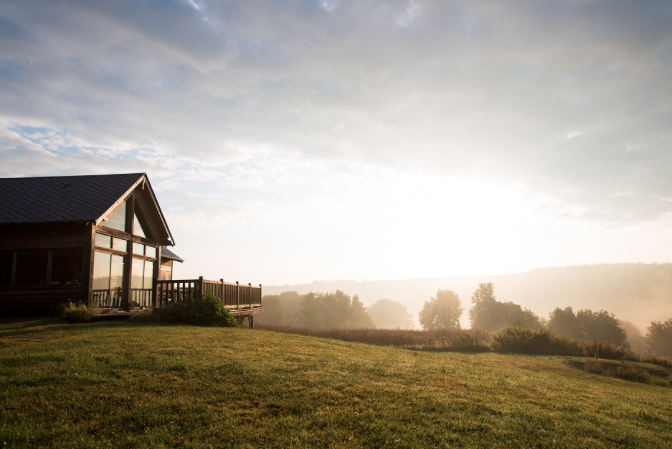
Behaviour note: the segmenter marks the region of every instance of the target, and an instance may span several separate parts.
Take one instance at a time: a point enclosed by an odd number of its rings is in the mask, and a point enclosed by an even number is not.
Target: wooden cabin
[[[10,314],[53,314],[59,304],[68,300],[85,303],[104,312],[123,312],[162,305],[175,301],[197,300],[204,292],[215,292],[237,315],[249,315],[251,324],[253,314],[261,310],[261,288],[228,283],[197,280],[175,281],[172,275],[173,263],[184,261],[165,246],[174,246],[174,240],[146,173],[45,177],[0,179],[0,316]]]

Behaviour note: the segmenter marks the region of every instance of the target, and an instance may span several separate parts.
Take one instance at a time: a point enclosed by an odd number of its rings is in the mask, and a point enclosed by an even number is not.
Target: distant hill
[[[471,307],[471,296],[480,282],[493,282],[497,299],[501,301],[511,301],[529,309],[543,317],[556,307],[572,307],[576,310],[584,308],[595,310],[603,309],[613,313],[620,319],[630,321],[644,332],[652,320],[664,320],[672,318],[672,263],[660,264],[607,264],[536,269],[526,273],[381,281],[350,281],[346,280],[318,281],[309,284],[274,286],[264,286],[264,294],[273,294],[285,291],[295,291],[302,293],[341,290],[350,295],[358,294],[366,306],[381,298],[391,299],[405,304],[416,319],[422,304],[440,289],[454,290],[459,296],[465,309],[462,319],[463,327],[469,325],[466,311]]]

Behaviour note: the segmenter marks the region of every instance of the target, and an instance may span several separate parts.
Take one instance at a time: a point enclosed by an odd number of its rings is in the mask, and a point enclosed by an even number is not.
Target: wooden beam
[[[82,269],[83,279],[82,278],[84,299],[89,307],[93,307],[93,285],[94,271],[95,249],[95,225],[89,222],[87,236],[86,234],[83,255],[83,265]]]
[[[131,305],[131,289],[132,273],[133,251],[133,240],[127,240],[127,253],[124,260],[124,272],[122,284],[123,288],[122,297],[122,306],[125,310],[130,311]],[[126,219],[125,228],[128,233],[132,235],[134,223],[134,213],[135,193],[133,192],[128,197],[126,201]]]
[[[161,245],[157,249],[157,258],[154,263],[152,292],[153,296],[152,303],[154,307],[157,307],[158,296],[157,281],[158,281],[161,267],[160,261],[161,257]]]

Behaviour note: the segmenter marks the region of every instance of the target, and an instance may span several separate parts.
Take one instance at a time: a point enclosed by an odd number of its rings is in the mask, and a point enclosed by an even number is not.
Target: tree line
[[[377,328],[414,328],[413,318],[404,305],[396,301],[381,299],[366,308],[357,295],[350,296],[338,290],[331,293],[310,293],[301,295],[296,292],[286,292],[276,295],[265,295],[263,301],[264,312],[255,319],[258,324],[265,325],[317,328],[372,329]],[[571,307],[555,308],[546,319],[515,303],[498,301],[495,296],[493,283],[481,283],[473,293],[468,314],[471,328],[495,332],[511,326],[536,330],[545,329],[556,335],[583,341],[602,341],[627,348],[631,347],[625,328],[636,329],[628,323],[620,321],[611,313],[604,310],[596,311],[582,309],[575,312]],[[419,322],[424,330],[460,329],[460,319],[464,312],[459,296],[451,290],[438,290],[436,295],[425,302],[419,314]],[[672,319],[665,322],[652,322],[641,347],[631,348],[640,351],[645,350],[666,357],[672,357]]]
[[[571,307],[562,308],[556,307],[550,314],[547,320],[538,316],[531,311],[512,302],[500,302],[495,297],[493,283],[481,283],[471,297],[472,306],[468,313],[472,329],[480,329],[492,332],[496,332],[508,327],[517,327],[535,330],[545,329],[556,335],[583,341],[596,341],[607,342],[630,349],[630,343],[624,327],[635,327],[617,319],[614,314],[604,310],[596,311],[582,309],[575,312]],[[460,318],[464,310],[457,294],[449,290],[438,290],[437,295],[425,303],[419,314],[420,325],[426,330],[442,329],[460,329]],[[661,356],[672,358],[672,318],[664,322],[652,322],[644,339],[643,349]]]

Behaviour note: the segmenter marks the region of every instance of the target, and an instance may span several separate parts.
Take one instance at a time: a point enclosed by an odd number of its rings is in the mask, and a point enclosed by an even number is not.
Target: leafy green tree
[[[319,294],[321,301],[323,326],[319,327],[348,328],[351,317],[351,300],[350,296],[339,290],[334,291],[336,292],[324,293]]]
[[[578,339],[583,339],[584,337],[573,309],[569,307],[562,309],[558,307],[551,312],[549,318],[547,325],[549,331],[556,335],[569,338]]]
[[[256,315],[254,319],[257,325],[275,325],[282,326],[285,320],[285,312],[283,303],[279,295],[265,295],[262,300],[263,307],[262,308],[262,312]]]
[[[424,330],[449,329],[460,329],[459,319],[463,312],[460,300],[457,294],[450,290],[438,290],[436,297],[433,297],[423,305],[423,307],[419,313],[419,321]]]
[[[263,307],[263,311],[255,316],[255,323],[265,325],[290,326],[299,326],[302,319],[300,312],[300,305],[304,295],[300,295],[295,291],[287,291],[279,294],[271,295],[265,295],[262,301]]]
[[[672,358],[672,318],[664,322],[655,321],[647,328],[648,332],[645,337],[645,345],[648,350],[664,357]]]
[[[626,332],[620,325],[620,323],[613,314],[603,310],[596,312],[586,309],[579,310],[575,314],[570,306],[564,309],[556,308],[550,315],[547,325],[548,329],[554,334],[580,340],[591,340],[606,341],[618,346],[630,347]]]
[[[361,301],[357,295],[354,295],[352,299],[350,316],[350,320],[347,327],[357,329],[372,329],[376,328],[376,327],[372,318],[369,314]]]
[[[533,329],[541,329],[540,318],[528,309],[523,309],[520,305],[510,302],[501,302],[497,301],[494,295],[494,287],[492,283],[480,283],[472,298],[473,307],[468,311],[472,327],[494,332],[499,330],[508,326],[515,326]]]
[[[303,327],[309,327],[320,328],[325,327],[323,324],[322,297],[318,294],[311,292],[302,297],[300,308],[300,319],[299,324]]]
[[[619,320],[619,326],[626,332],[627,340],[629,344],[631,349],[635,352],[640,353],[644,353],[645,350],[644,337],[638,327],[632,323],[628,321],[624,320]]]
[[[370,317],[366,311],[358,296],[354,296],[354,300],[348,295],[341,291],[337,291],[328,293],[309,293],[305,295],[301,301],[300,310],[300,319],[299,324],[304,327],[315,328],[350,328],[375,327]]]
[[[397,329],[395,328],[405,329],[414,328],[414,323],[413,316],[409,313],[407,308],[402,303],[387,299],[380,299],[367,308],[368,313],[377,327],[387,329]]]
[[[602,310],[595,312],[585,309],[578,311],[576,315],[577,321],[585,340],[591,340],[606,341],[618,346],[630,348],[627,338],[626,332],[620,327],[619,322],[612,313]]]

